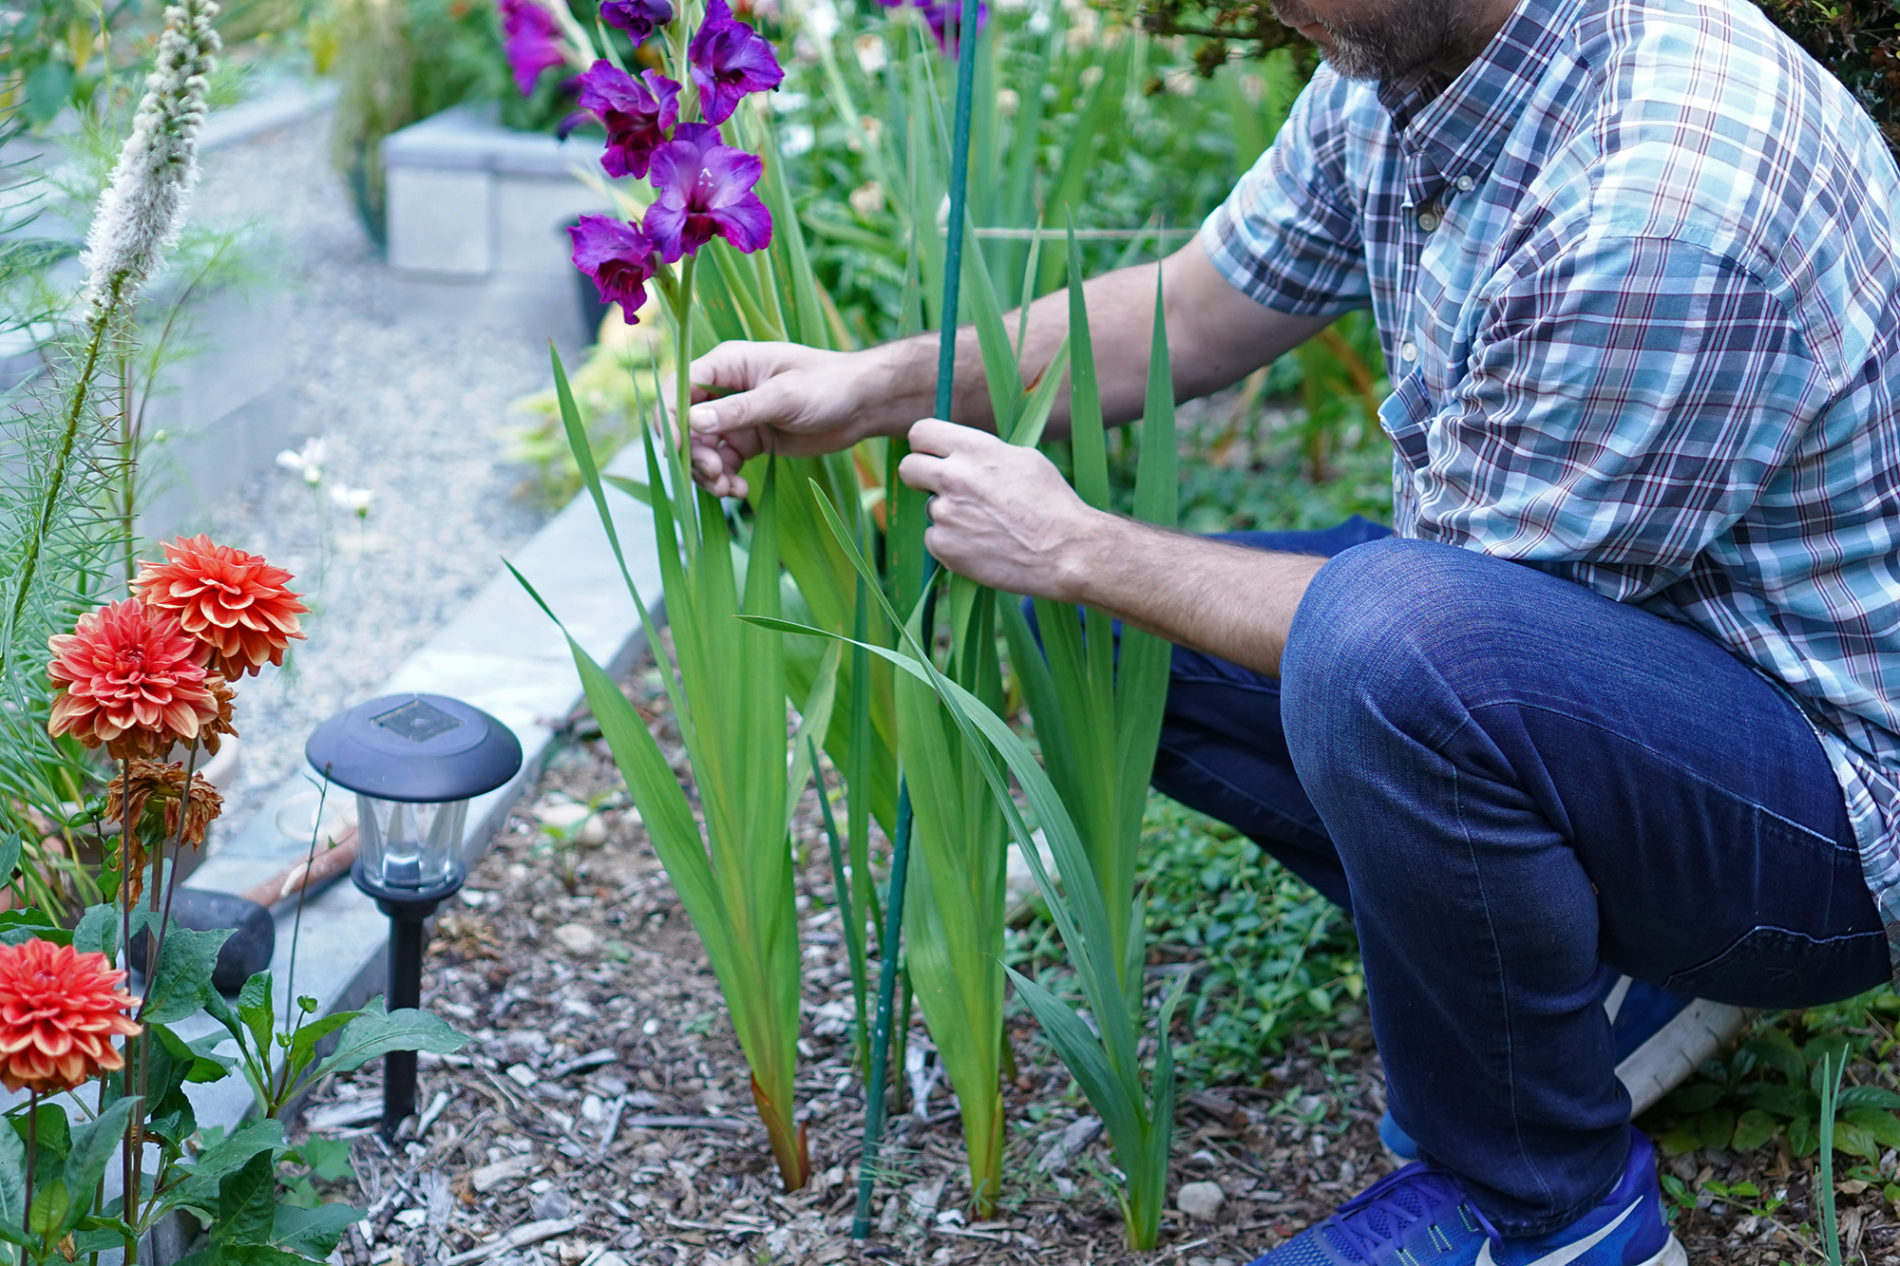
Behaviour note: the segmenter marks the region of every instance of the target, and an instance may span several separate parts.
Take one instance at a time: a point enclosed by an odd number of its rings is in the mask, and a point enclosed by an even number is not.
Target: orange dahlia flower
[[[166,563],[144,563],[132,586],[147,605],[176,614],[186,632],[205,645],[204,662],[230,680],[259,671],[265,663],[280,665],[289,640],[304,638],[298,616],[309,611],[285,585],[292,574],[242,550],[215,544],[203,534],[190,538],[181,537],[163,545]]]
[[[48,643],[54,657],[47,671],[58,688],[47,727],[54,736],[71,733],[89,748],[103,746],[114,759],[161,755],[175,742],[196,740],[202,727],[219,718],[219,701],[207,683],[206,669],[198,662],[199,646],[184,632],[176,618],[127,599],[81,616],[73,633],[52,636]]]
[[[119,989],[127,974],[113,969],[103,953],[85,953],[36,938],[14,946],[0,945],[0,1083],[15,1092],[54,1093],[73,1089],[102,1072],[123,1068],[123,1054],[111,1044],[115,1035],[134,1036],[142,1029],[126,1014],[136,1001]]]

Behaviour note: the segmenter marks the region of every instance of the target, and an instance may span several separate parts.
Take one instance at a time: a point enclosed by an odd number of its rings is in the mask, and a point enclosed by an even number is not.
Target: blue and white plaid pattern
[[[1482,57],[1451,83],[1427,73],[1374,87],[1320,69],[1272,148],[1207,222],[1202,237],[1222,274],[1263,305],[1303,315],[1374,309],[1395,388],[1380,416],[1395,446],[1395,529],[1521,561],[1697,628],[1783,687],[1808,713],[1836,771],[1900,968],[1900,552],[1900,176],[1876,127],[1841,86],[1742,0],[1525,0]]]

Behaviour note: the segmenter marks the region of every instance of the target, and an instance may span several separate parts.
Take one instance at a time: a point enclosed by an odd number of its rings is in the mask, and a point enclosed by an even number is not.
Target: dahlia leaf
[[[70,1124],[63,1107],[43,1101],[37,1111],[37,1140],[41,1156],[62,1160],[69,1154],[72,1145]],[[16,1119],[16,1128],[22,1131],[29,1129],[25,1117]]]
[[[220,1244],[261,1244],[268,1238],[275,1219],[276,1207],[275,1159],[270,1148],[253,1154],[242,1167],[222,1180],[219,1192],[218,1217],[212,1228],[213,1240]]]
[[[71,1149],[66,1158],[64,1169],[65,1182],[70,1191],[91,1192],[98,1186],[108,1162],[116,1156],[125,1134],[127,1124],[140,1101],[135,1095],[119,1099],[93,1120],[82,1125],[73,1133]],[[56,1234],[62,1234],[76,1223],[78,1215],[87,1212],[87,1207],[67,1210],[59,1219]],[[35,1212],[37,1216],[40,1192],[35,1190]]]
[[[87,909],[73,931],[71,945],[79,953],[100,953],[116,962],[120,911],[110,904],[99,904]]]
[[[184,929],[173,924],[165,934],[148,986],[141,1021],[170,1024],[184,1019],[203,1009],[207,993],[215,992],[211,980],[221,946],[232,934],[232,928],[201,932]]]
[[[0,1122],[0,1228],[11,1228],[19,1225],[25,1209],[25,1195],[24,1176],[26,1168],[25,1144],[8,1123]]]
[[[273,993],[273,975],[266,970],[251,976],[242,987],[237,997],[237,1015],[255,1042],[258,1055],[267,1057],[275,1024]]]
[[[374,999],[340,1033],[336,1050],[315,1068],[313,1076],[320,1079],[335,1073],[353,1071],[372,1059],[400,1050],[425,1051],[436,1054],[451,1054],[461,1049],[469,1039],[437,1016],[413,1008],[386,1013],[382,999]]]
[[[183,1171],[184,1180],[179,1186],[176,1207],[189,1207],[202,1212],[204,1221],[209,1222],[216,1207],[220,1184],[226,1176],[238,1170],[254,1156],[266,1151],[275,1156],[284,1146],[283,1124],[276,1119],[264,1119],[247,1125],[202,1153],[192,1166],[178,1168]]]
[[[69,944],[72,936],[51,920],[50,916],[36,908],[0,912],[0,944],[17,945],[29,939],[43,939],[58,944]]]
[[[58,1178],[37,1187],[26,1228],[43,1242],[56,1238],[64,1229],[66,1220],[72,1208],[66,1184]]]
[[[278,1206],[271,1234],[272,1244],[311,1259],[324,1260],[334,1251],[348,1227],[362,1221],[368,1211],[345,1203],[329,1203],[310,1209],[286,1205]]]

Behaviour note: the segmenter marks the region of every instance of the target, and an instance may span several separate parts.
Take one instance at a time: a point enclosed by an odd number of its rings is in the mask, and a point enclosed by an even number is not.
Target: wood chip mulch
[[[990,1221],[972,1219],[955,1107],[920,1021],[913,1031],[904,1078],[908,1094],[887,1135],[873,1236],[850,1239],[863,1106],[862,1080],[853,1066],[851,993],[814,796],[808,793],[793,828],[809,859],[799,875],[807,1019],[799,1085],[815,1178],[802,1192],[784,1193],[751,1107],[748,1076],[707,962],[598,737],[583,717],[434,931],[424,1001],[472,1038],[459,1055],[423,1058],[418,1118],[390,1145],[365,1124],[380,1113],[380,1070],[374,1066],[327,1089],[306,1106],[306,1129],[352,1139],[357,1182],[331,1193],[371,1210],[337,1250],[336,1266],[706,1266],[847,1262],[1243,1266],[1392,1169],[1375,1136],[1384,1088],[1367,1028],[1299,1035],[1256,1085],[1182,1090],[1170,1193],[1201,1183],[1168,1214],[1154,1254],[1124,1249],[1106,1143],[1084,1100],[1027,1018],[1016,1018],[1010,1037],[1020,1074],[1006,1089],[1009,1129],[1002,1210]],[[1765,1195],[1752,1209],[1708,1200],[1674,1219],[1694,1263],[1733,1266],[1820,1260],[1808,1195],[1811,1161],[1791,1162],[1773,1146],[1743,1157],[1699,1152],[1664,1163],[1691,1185],[1753,1181]],[[1873,1186],[1841,1199],[1849,1261],[1897,1262],[1895,1212]],[[680,770],[685,764],[651,666],[634,672],[627,687]]]

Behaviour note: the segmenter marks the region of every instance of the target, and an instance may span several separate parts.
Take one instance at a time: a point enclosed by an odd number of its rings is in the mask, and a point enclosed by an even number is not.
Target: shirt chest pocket
[[[1428,434],[1434,407],[1426,388],[1422,371],[1414,371],[1401,379],[1393,391],[1379,407],[1379,420],[1406,466],[1415,471],[1422,469],[1428,460]]]

